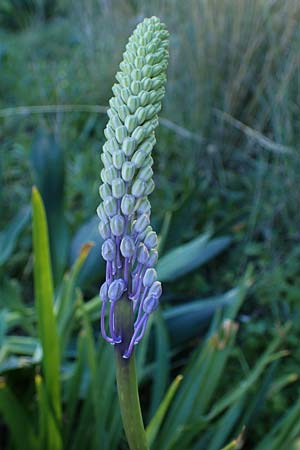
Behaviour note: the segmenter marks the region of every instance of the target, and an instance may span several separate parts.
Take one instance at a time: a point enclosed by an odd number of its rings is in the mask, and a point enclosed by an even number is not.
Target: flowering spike
[[[149,315],[157,308],[161,292],[161,285],[156,279],[157,275],[154,266],[157,260],[157,237],[150,225],[151,206],[148,197],[154,188],[151,152],[156,142],[154,132],[158,124],[157,114],[161,108],[161,101],[164,95],[168,57],[168,32],[158,18],[152,17],[138,25],[129,40],[112,90],[114,95],[109,103],[108,122],[104,132],[106,139],[101,157],[103,168],[101,172],[102,184],[98,190],[102,200],[97,210],[100,221],[99,230],[103,238],[102,255],[107,264],[106,281],[101,289],[102,306],[101,331],[104,338],[114,344],[120,343],[121,337],[116,335],[115,322],[115,307],[125,294],[131,303],[134,316],[134,329],[123,354],[124,359],[130,357],[134,347],[144,335]],[[108,320],[111,337],[107,336],[105,329],[105,305],[110,305]]]

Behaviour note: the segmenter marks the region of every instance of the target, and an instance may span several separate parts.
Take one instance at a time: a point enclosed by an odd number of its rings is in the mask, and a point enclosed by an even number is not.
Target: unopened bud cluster
[[[106,280],[99,291],[102,300],[101,323],[101,331],[104,338],[112,344],[121,343],[122,337],[117,335],[115,327],[115,305],[125,295],[131,300],[135,318],[134,329],[130,344],[123,356],[129,358],[134,347],[144,335],[149,315],[156,310],[162,290],[154,267],[157,261],[157,236],[150,224],[151,207],[148,198],[154,188],[152,164],[153,160],[151,154],[156,141],[154,131],[158,124],[157,115],[161,108],[161,101],[165,92],[166,72],[168,57],[168,32],[158,18],[152,17],[139,24],[130,38],[123,56],[119,71],[116,76],[117,82],[112,88],[114,96],[109,102],[110,106],[108,112],[109,120],[104,132],[106,139],[101,156],[103,167],[101,174],[103,183],[98,190],[102,200],[96,211],[100,219],[99,230],[104,242],[102,248],[102,255],[106,262]],[[105,316],[107,303],[110,307],[108,318],[110,335],[106,333]]]

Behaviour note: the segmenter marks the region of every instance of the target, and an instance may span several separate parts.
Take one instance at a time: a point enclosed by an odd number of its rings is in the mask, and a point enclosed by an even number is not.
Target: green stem
[[[116,365],[116,375],[119,400],[123,424],[128,443],[131,450],[149,450],[146,439],[145,429],[144,428],[139,399],[135,363],[134,354],[128,359],[124,359],[122,356],[127,348],[133,331],[133,319],[132,302],[124,297],[116,304],[116,327],[117,331],[122,337],[122,343],[115,345]]]

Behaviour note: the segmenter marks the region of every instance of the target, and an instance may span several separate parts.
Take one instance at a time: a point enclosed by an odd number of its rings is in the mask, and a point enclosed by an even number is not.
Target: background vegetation
[[[219,450],[239,435],[239,439],[231,448],[286,450],[300,449],[299,391],[300,357],[299,346],[300,242],[300,153],[300,96],[299,85],[300,3],[296,0],[177,0],[97,0],[74,1],[2,0],[0,7],[0,307],[0,449],[61,449],[126,449],[116,399],[112,350],[99,339],[98,324],[99,312],[98,287],[103,277],[96,214],[101,165],[100,154],[106,117],[104,113],[126,40],[137,23],[145,16],[159,15],[171,33],[167,92],[154,156],[156,189],[152,195],[154,226],[160,234],[161,259],[158,269],[165,288],[162,304],[147,338],[138,352],[143,409],[148,428],[149,441],[158,449]],[[31,209],[31,188],[34,183],[39,188],[46,212],[53,277],[45,255],[38,256],[47,235],[43,220],[43,207],[36,192]],[[41,274],[49,273],[47,294],[39,292],[39,282]],[[61,349],[51,362],[47,346],[48,338]],[[95,240],[96,246],[79,251],[85,242]],[[33,258],[32,223],[36,228]],[[46,327],[50,316],[54,318],[53,327]]]

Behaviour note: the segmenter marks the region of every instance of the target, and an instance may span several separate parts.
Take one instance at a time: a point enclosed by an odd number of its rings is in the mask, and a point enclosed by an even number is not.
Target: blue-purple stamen
[[[105,317],[106,301],[104,301],[102,302],[101,315],[101,320],[100,318],[101,326],[101,333],[104,339],[109,343],[113,344],[115,343],[113,339],[108,336],[105,329]]]
[[[107,266],[106,271],[107,279],[103,286],[102,294],[101,325],[101,333],[105,340],[113,345],[120,344],[123,340],[117,333],[115,325],[116,321],[115,314],[116,303],[120,300],[122,295],[127,291],[127,298],[132,301],[132,307],[134,315],[134,330],[128,348],[122,357],[129,358],[135,346],[144,336],[149,316],[152,311],[156,309],[155,306],[158,302],[161,291],[160,284],[156,281],[156,271],[152,268],[148,269],[148,261],[144,264],[138,262],[135,266],[135,270],[132,270],[132,258],[122,257],[120,248],[116,250],[116,255],[114,261],[107,261]],[[114,280],[115,275],[113,269],[116,265],[118,251],[122,262],[121,271],[118,269],[119,278]],[[107,334],[105,326],[106,308],[107,303],[110,309],[108,315],[109,335]],[[109,292],[111,287],[115,284],[112,290],[113,294]],[[128,289],[131,284],[131,291],[128,295]],[[118,247],[120,246],[121,238],[117,243]],[[112,296],[108,302],[109,295],[113,295]],[[148,305],[145,309],[145,302]]]
[[[145,314],[139,323],[134,332],[131,339],[130,343],[128,347],[128,350],[124,353],[123,357],[126,359],[127,359],[131,356],[134,346],[138,341],[136,343],[136,341],[139,337],[140,339],[142,338],[146,328],[146,324],[148,319],[148,314]]]

